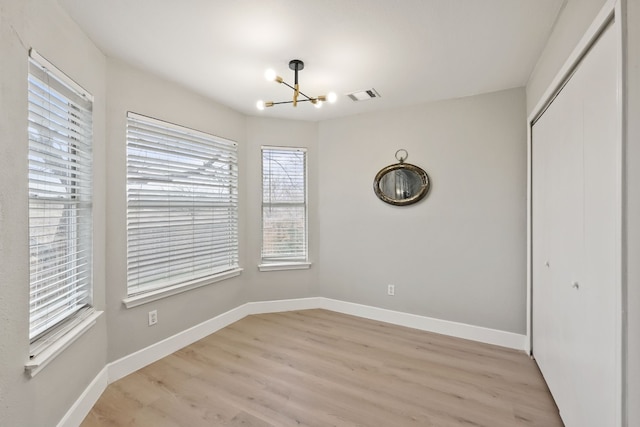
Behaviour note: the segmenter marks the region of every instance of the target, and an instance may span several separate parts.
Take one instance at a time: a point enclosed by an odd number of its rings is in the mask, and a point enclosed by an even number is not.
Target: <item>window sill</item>
[[[204,286],[240,275],[243,269],[241,268],[235,268],[237,269],[230,270],[200,279],[163,288],[146,292],[123,299],[123,303],[127,309],[135,307],[154,301]]]
[[[259,270],[264,272],[268,271],[272,271],[295,270],[308,269],[312,266],[310,262],[282,262],[278,263],[274,263],[262,264],[258,265]]]
[[[102,315],[103,311],[93,311],[86,316],[83,320],[62,336],[54,341],[32,358],[25,364],[25,370],[32,379],[38,373],[50,362],[54,359],[74,342],[94,325],[96,324],[98,318]]]

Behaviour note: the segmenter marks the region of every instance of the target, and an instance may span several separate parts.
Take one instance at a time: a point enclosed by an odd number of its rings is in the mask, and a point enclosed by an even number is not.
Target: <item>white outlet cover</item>
[[[149,326],[155,325],[157,322],[157,310],[153,310],[148,313],[148,322]]]

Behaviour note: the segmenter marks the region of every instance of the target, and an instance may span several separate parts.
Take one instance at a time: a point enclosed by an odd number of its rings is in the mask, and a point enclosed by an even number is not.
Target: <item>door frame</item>
[[[616,174],[617,178],[616,193],[616,251],[615,255],[617,267],[615,280],[616,318],[616,344],[615,353],[617,377],[616,382],[616,426],[627,426],[626,415],[626,392],[625,388],[626,366],[623,350],[626,345],[626,313],[623,307],[626,291],[626,284],[623,273],[624,237],[626,233],[624,229],[623,214],[624,201],[623,197],[624,181],[624,104],[626,95],[623,89],[623,72],[624,68],[623,45],[623,19],[621,0],[608,0],[560,69],[527,118],[527,286],[526,293],[527,299],[525,351],[533,358],[533,333],[532,329],[533,299],[532,233],[533,229],[532,218],[532,127],[546,110],[568,81],[582,59],[604,30],[612,23],[616,40],[617,72],[617,104],[616,119],[618,123],[616,141]]]

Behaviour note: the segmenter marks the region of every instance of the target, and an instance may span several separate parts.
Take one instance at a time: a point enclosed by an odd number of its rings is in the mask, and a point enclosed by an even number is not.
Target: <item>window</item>
[[[92,97],[60,71],[31,50],[28,75],[28,162],[30,281],[29,337],[32,344],[31,353],[32,358],[44,347],[68,331],[85,317],[92,308]]]
[[[268,269],[269,264],[292,265],[299,264],[308,267],[307,222],[306,154],[306,150],[301,148],[262,147],[262,263],[261,268]]]
[[[127,275],[129,296],[142,294],[161,289],[167,290],[195,284],[203,284],[221,274],[238,269],[238,188],[236,143],[208,134],[132,113],[128,113],[127,126]]]

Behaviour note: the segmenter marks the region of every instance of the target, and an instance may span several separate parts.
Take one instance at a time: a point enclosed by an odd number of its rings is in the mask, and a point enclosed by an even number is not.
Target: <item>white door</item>
[[[619,280],[618,248],[620,244],[618,229],[620,211],[618,202],[620,169],[617,163],[617,68],[615,35],[611,24],[583,59],[568,82],[532,128],[532,320],[533,354],[548,384],[567,427],[595,427],[614,426],[618,417],[618,355],[617,345],[619,306],[616,301]]]

